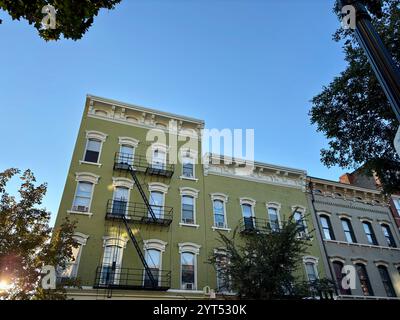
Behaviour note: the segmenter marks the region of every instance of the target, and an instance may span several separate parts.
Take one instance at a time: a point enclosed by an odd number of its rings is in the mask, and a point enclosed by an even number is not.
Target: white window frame
[[[255,210],[256,200],[255,200],[251,198],[240,198],[240,203],[242,216],[243,218],[243,212],[242,205],[250,205],[251,209],[251,214],[254,219],[255,217]]]
[[[302,220],[305,228],[305,236],[308,237],[309,235],[308,226],[307,222],[305,218],[305,216],[307,209],[303,206],[299,205],[295,205],[291,207],[292,211],[292,213],[299,212],[300,212],[302,216]],[[299,235],[298,237],[300,237]]]
[[[124,188],[128,189],[128,196],[126,200],[127,203],[125,215],[126,216],[128,215],[129,205],[131,194],[131,190],[133,189],[134,185],[134,181],[130,179],[126,178],[114,178],[113,176],[113,196],[112,194],[113,206],[114,204],[116,188]]]
[[[92,204],[95,185],[97,185],[100,178],[100,176],[87,172],[77,172],[76,174],[75,172],[76,180],[75,178],[76,184],[76,186],[74,196],[72,201],[71,210],[66,211],[68,214],[72,214],[83,215],[91,217],[93,214],[91,211]],[[74,210],[72,210],[73,205],[75,201],[76,195],[77,197],[78,187],[80,182],[92,183],[92,190],[89,203],[88,212],[82,212]]]
[[[228,254],[225,248],[218,248],[214,249],[214,255],[226,256],[224,257],[228,260],[228,264],[230,264],[230,262]],[[218,271],[218,267],[217,265],[215,266],[216,270],[216,286],[217,292],[223,293],[226,294],[232,294],[233,292],[229,290],[225,290],[221,291],[219,289],[219,282]],[[231,278],[229,275],[228,277],[231,282]]]
[[[197,256],[199,255],[200,251],[201,245],[196,244],[194,243],[187,242],[183,243],[178,243],[180,258],[180,286],[181,290],[189,291],[193,291],[197,290],[197,277],[198,261]],[[194,255],[194,285],[192,290],[188,290],[184,288],[183,289],[182,276],[182,254],[184,253],[190,253]]]
[[[312,263],[313,265],[314,271],[316,276],[316,280],[320,279],[320,276],[318,270],[318,266],[319,258],[312,256],[306,256],[304,257],[303,258],[303,263],[306,276],[308,281],[311,281],[308,276],[307,268],[306,264],[308,263]]]
[[[196,167],[198,155],[196,151],[188,149],[181,149],[180,155],[181,171],[182,169],[180,179],[187,180],[198,181],[198,179],[196,177]],[[190,177],[184,176],[183,169],[184,161],[185,159],[189,159],[192,161],[193,167],[193,177]]]
[[[140,142],[140,141],[134,138],[128,137],[119,137],[119,146],[120,144],[119,150],[120,154],[123,146],[128,146],[133,148],[132,161],[133,161],[132,165],[133,165],[135,156],[136,150]]]
[[[168,243],[158,239],[151,239],[147,240],[143,240],[143,247],[145,254],[145,259],[147,259],[148,254],[148,250],[156,250],[160,252],[160,260],[159,267],[160,267],[158,279],[158,286],[161,286],[162,281],[163,259],[163,255],[165,252],[167,244]],[[144,284],[146,272],[144,269],[143,276],[143,284]]]
[[[277,202],[268,202],[266,203],[267,217],[269,224],[271,221],[270,222],[269,208],[272,208],[277,210],[278,222],[278,224],[280,229],[282,228],[281,213],[281,204]]]
[[[149,196],[149,202],[151,205],[151,193],[154,192],[158,192],[162,193],[163,197],[163,206],[160,218],[163,218],[164,216],[164,208],[166,205],[166,195],[169,189],[169,186],[165,184],[157,182],[153,182],[148,184]]]
[[[153,163],[154,159],[155,151],[159,150],[165,153],[165,159],[164,168],[165,170],[168,164],[168,153],[169,149],[167,145],[160,143],[155,143],[153,144],[152,144],[150,149],[151,155],[149,159],[150,159],[150,167],[153,168],[154,162]]]
[[[228,201],[229,197],[226,195],[222,193],[212,193],[211,195],[211,199],[213,215],[213,224],[212,229],[213,231],[218,230],[231,232],[231,228],[228,227],[227,212],[227,208],[226,208]],[[224,215],[225,225],[224,227],[219,227],[215,225],[214,205],[214,201],[217,200],[219,200],[223,202],[223,211]]]
[[[83,249],[83,248],[86,244],[89,237],[89,236],[79,232],[75,232],[73,236],[73,238],[78,244],[78,252],[77,256],[74,261],[71,261],[67,262],[66,268],[62,271],[64,271],[71,267],[72,269],[71,274],[67,277],[62,277],[64,278],[73,279],[77,277],[80,261]]]
[[[103,145],[106,140],[108,136],[107,134],[97,131],[90,130],[92,131],[86,131],[86,142],[84,151],[82,159],[78,162],[81,164],[95,165],[96,166],[101,167],[102,165],[100,161],[102,152]],[[89,142],[90,139],[94,140],[98,140],[100,143],[100,148],[97,163],[89,162],[84,160],[85,158]]]
[[[197,222],[197,202],[198,196],[200,191],[196,189],[187,187],[181,187],[180,189],[181,203],[181,217],[179,225],[182,226],[192,227],[199,228],[200,226]],[[184,196],[188,196],[193,198],[193,215],[194,223],[192,224],[183,222],[182,210],[183,208],[183,198]]]
[[[121,237],[105,236],[103,238],[103,251],[102,262],[101,266],[102,266],[101,270],[103,270],[104,262],[104,254],[107,246],[108,247],[113,247],[113,246],[121,248],[118,267],[122,269],[123,258],[124,254],[124,250],[126,247],[128,240],[124,238]],[[116,272],[114,276],[114,284],[118,284],[120,279],[120,273]]]

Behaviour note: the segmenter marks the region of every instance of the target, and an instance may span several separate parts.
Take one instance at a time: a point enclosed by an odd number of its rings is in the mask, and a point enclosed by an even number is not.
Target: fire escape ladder
[[[129,166],[128,172],[129,171],[133,179],[146,206],[148,210],[148,211],[152,218],[154,222],[157,222],[157,218],[153,210],[152,206],[151,206],[147,197],[136,174],[136,171],[131,167],[133,166]]]
[[[158,284],[152,273],[150,268],[148,265],[144,255],[135,236],[132,231],[132,230],[129,226],[128,222],[125,216],[121,216],[123,221],[130,238],[135,247],[135,248],[144,267],[147,275],[153,286],[153,287],[157,287],[159,285]]]

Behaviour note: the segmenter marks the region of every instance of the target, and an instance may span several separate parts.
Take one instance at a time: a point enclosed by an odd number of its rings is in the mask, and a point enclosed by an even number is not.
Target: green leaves
[[[9,13],[12,18],[18,20],[24,19],[36,28],[40,36],[47,41],[50,40],[58,40],[62,36],[67,39],[78,40],[85,34],[92,25],[94,21],[94,17],[97,16],[101,9],[113,9],[122,0],[38,0],[26,1],[4,0],[0,0],[0,8]],[[46,16],[42,12],[42,8],[47,5],[51,5],[57,10],[56,19],[56,29],[44,29],[42,23],[42,19]]]
[[[298,237],[298,226],[291,216],[288,222],[284,222],[282,228],[277,232],[273,232],[270,228],[262,231],[244,235],[238,234],[236,229],[231,239],[224,234],[220,233],[221,250],[211,256],[209,262],[218,268],[218,270],[225,283],[228,283],[231,290],[238,293],[240,297],[250,299],[272,299],[293,296],[299,294],[296,283],[297,283],[294,273],[301,263],[302,258],[310,244],[304,239]]]
[[[10,280],[13,284],[12,290],[0,293],[0,298],[15,299],[30,299],[42,297],[61,298],[65,296],[58,291],[54,292],[50,296],[41,290],[38,285],[41,276],[40,271],[44,265],[58,266],[64,268],[66,264],[72,257],[72,248],[78,246],[73,238],[75,224],[67,220],[57,229],[53,231],[49,226],[50,211],[36,207],[41,204],[47,190],[47,184],[35,185],[36,180],[34,175],[30,170],[26,170],[20,177],[21,182],[18,200],[6,192],[6,187],[11,178],[20,174],[20,170],[12,168],[0,173],[0,279],[4,277]]]
[[[318,94],[312,100],[312,108],[310,112],[311,123],[316,125],[318,131],[323,132],[329,140],[329,148],[321,149],[321,161],[328,167],[338,165],[343,168],[356,168],[363,166],[366,174],[371,174],[374,170],[380,179],[386,193],[392,193],[400,190],[400,158],[396,152],[393,143],[399,124],[379,83],[363,51],[359,46],[353,33],[347,30],[339,29],[334,36],[335,41],[345,41],[343,47],[347,64],[346,69]],[[400,20],[400,8],[398,0],[385,0],[381,18],[374,17],[373,23],[396,63],[400,68],[400,44],[399,40]],[[367,3],[370,11],[378,10],[379,1],[371,1]]]

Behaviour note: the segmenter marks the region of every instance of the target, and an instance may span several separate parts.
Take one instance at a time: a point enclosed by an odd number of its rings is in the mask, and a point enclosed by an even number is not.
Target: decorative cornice
[[[111,107],[119,107],[124,109],[128,109],[148,114],[156,115],[172,119],[175,119],[179,121],[191,122],[192,123],[204,125],[204,120],[197,119],[185,116],[174,114],[153,109],[137,105],[135,105],[106,98],[96,96],[92,95],[87,95],[87,99],[90,103],[94,102],[98,102],[109,105]]]
[[[318,203],[333,206],[346,208],[353,209],[370,212],[384,214],[389,214],[388,209],[386,210],[377,210],[377,206],[374,206],[370,208],[366,208],[359,205],[359,202],[358,204],[353,202],[349,202],[349,204],[347,205],[334,202],[330,201],[327,201],[315,200],[315,203]],[[381,208],[385,208],[387,207],[383,207]]]

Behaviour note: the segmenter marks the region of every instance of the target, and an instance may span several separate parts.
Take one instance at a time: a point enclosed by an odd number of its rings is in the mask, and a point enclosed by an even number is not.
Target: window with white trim
[[[104,249],[101,272],[100,277],[100,284],[105,285],[113,284],[118,286],[121,272],[123,251],[123,246],[119,243],[122,241],[117,240],[115,241],[106,241]]]
[[[181,289],[186,290],[197,290],[197,255],[199,254],[201,246],[193,243],[179,243],[179,252],[181,256],[180,271],[181,285]]]
[[[107,136],[106,134],[100,132],[94,131],[87,131],[86,134],[86,140],[87,138],[86,144],[83,161],[86,162],[90,163],[99,164],[100,156],[103,142],[106,140]]]
[[[319,279],[317,266],[318,264],[318,259],[314,257],[306,257],[304,258],[303,259],[304,265],[308,281],[311,282],[313,282]]]
[[[160,148],[156,148],[153,150],[152,163],[152,168],[155,169],[164,170],[166,167],[167,160],[167,156],[166,151]]]
[[[156,249],[147,249],[145,252],[145,258],[148,266],[155,282],[159,285],[160,285],[161,279],[161,251]],[[153,287],[153,283],[150,278],[149,274],[145,271],[144,272],[144,287]]]
[[[194,290],[196,289],[195,284],[196,274],[195,276],[196,268],[196,256],[194,253],[190,252],[182,252],[181,255],[181,281],[182,289],[185,290]]]
[[[268,205],[267,203],[267,207],[269,222],[270,227],[272,231],[279,231],[281,226],[280,221],[280,215],[279,211],[280,207],[279,205],[273,203],[269,203]]]
[[[219,292],[230,292],[231,283],[230,282],[230,277],[227,271],[228,271],[229,257],[228,257],[226,252],[217,252],[219,251],[215,252],[216,256],[216,267],[215,265],[216,270],[217,290]]]
[[[98,163],[101,147],[102,142],[98,140],[94,139],[88,139],[87,145],[86,148],[84,160],[85,162]]]
[[[159,191],[151,191],[150,194],[150,204],[153,211],[153,212],[157,218],[162,218],[164,213],[164,193]]]
[[[77,244],[77,247],[72,247],[72,259],[68,262],[67,262],[65,270],[61,270],[61,278],[64,279],[73,279],[77,277],[80,259],[82,252],[83,246],[86,245],[87,239],[89,237],[80,233],[76,233],[73,237]]]
[[[307,226],[305,218],[305,209],[303,208],[296,207],[292,208],[295,210],[293,217],[295,222],[297,226],[298,234],[300,238],[307,237],[308,232],[307,230]]]
[[[255,227],[255,220],[253,210],[253,206],[249,203],[242,203],[241,206],[242,211],[242,215],[244,222],[244,226],[245,230],[253,230]]]
[[[120,146],[119,159],[119,163],[131,165],[133,165],[134,161],[134,155],[135,149],[133,146],[127,145],[122,145]]]
[[[90,182],[82,181],[78,181],[75,196],[73,202],[72,211],[87,213],[90,211],[90,208],[93,191],[94,184]]]
[[[114,190],[113,201],[112,213],[115,215],[121,215],[119,216],[127,215],[128,202],[129,198],[129,188],[121,186],[116,186]]]
[[[185,156],[182,160],[182,177],[193,179],[195,178],[195,160],[194,158],[189,156]]]
[[[189,224],[195,224],[195,200],[193,196],[189,195],[182,195],[182,223]]]
[[[213,204],[214,222],[214,226],[220,228],[224,228],[226,227],[225,214],[225,202],[219,199],[215,199],[214,201],[213,199]]]

